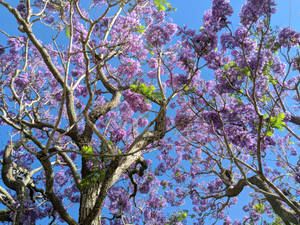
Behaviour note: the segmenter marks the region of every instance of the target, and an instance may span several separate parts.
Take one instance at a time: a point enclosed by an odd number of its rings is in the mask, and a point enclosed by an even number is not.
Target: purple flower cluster
[[[119,64],[118,71],[120,75],[121,76],[125,76],[126,78],[126,80],[128,80],[130,79],[139,72],[141,71],[140,64],[139,62],[134,60],[135,59],[128,58],[124,58],[120,61],[122,62],[120,66]]]
[[[280,33],[279,31],[278,40],[279,44],[284,47],[290,47],[295,46],[300,44],[300,33],[297,32],[289,27],[287,27],[282,29],[281,29]]]
[[[130,211],[132,207],[129,200],[129,194],[121,187],[117,187],[115,186],[109,189],[111,190],[108,191],[109,209],[111,213],[116,214],[120,213],[121,212],[128,212]]]
[[[20,3],[17,7],[17,9],[20,14],[24,19],[26,15],[26,5],[24,3]]]
[[[165,24],[167,25],[162,26],[162,24],[152,24],[147,31],[146,36],[145,36],[147,41],[153,46],[157,47],[161,47],[161,46],[166,44],[170,42],[173,35],[176,33],[177,29],[177,25],[171,23]]]
[[[121,140],[125,140],[126,136],[126,131],[123,129],[118,128],[116,129],[112,129],[114,130],[110,131],[111,136],[110,139],[115,143],[117,143],[121,141]]]
[[[59,186],[63,186],[67,183],[69,179],[68,180],[68,176],[66,176],[66,174],[64,170],[59,170],[59,171],[55,173],[54,179]]]
[[[29,83],[30,82],[29,77],[30,76],[26,73],[22,74],[21,74],[15,79],[15,83],[18,88],[22,89],[26,87]]]
[[[124,93],[124,98],[128,103],[134,112],[140,111],[142,113],[148,112],[151,108],[151,104],[147,102],[143,95],[133,92],[129,91],[131,90],[126,90]]]
[[[232,33],[225,33],[223,34],[222,34],[220,38],[222,47],[222,50],[225,51],[227,49],[234,49],[238,44],[237,45],[235,38],[230,34]]]
[[[261,16],[264,16],[269,17],[271,14],[276,12],[276,7],[275,9],[276,4],[274,0],[247,0],[247,1],[242,7],[241,11],[239,15],[241,19],[241,23],[245,26],[247,26],[251,25],[257,21]]]
[[[214,31],[218,31],[225,27],[229,22],[227,21],[227,17],[232,15],[233,11],[233,9],[230,5],[230,1],[226,0],[213,0],[212,7],[212,9],[210,9],[204,13],[203,20],[204,27],[208,28]]]
[[[202,30],[201,30],[200,34],[195,35],[193,39],[193,43],[196,51],[199,55],[205,55],[216,48],[218,43],[217,38],[217,36],[215,32],[209,29],[204,29]]]
[[[233,12],[233,8],[230,5],[230,1],[228,0],[213,0],[212,11],[211,11],[213,23],[215,24],[218,29],[218,30],[224,27],[228,22],[226,21],[226,17],[231,16]]]

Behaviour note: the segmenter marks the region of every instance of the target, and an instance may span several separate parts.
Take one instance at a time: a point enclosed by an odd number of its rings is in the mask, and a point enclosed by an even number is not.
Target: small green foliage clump
[[[263,214],[265,210],[265,207],[263,203],[258,203],[260,204],[257,204],[253,206],[254,210],[258,213]]]
[[[178,222],[183,221],[188,216],[187,211],[188,210],[183,210],[181,211],[180,211],[175,214],[173,214],[169,220],[169,222],[165,223],[165,225],[169,225],[174,224]]]
[[[130,90],[136,93],[142,94],[145,98],[157,103],[161,102],[162,100],[162,95],[160,91],[154,91],[157,89],[154,86],[154,85],[147,86],[146,84],[142,83],[141,83],[137,85],[136,84],[132,84],[130,87]]]
[[[172,7],[170,3],[168,2],[166,1],[168,0],[154,0],[154,5],[156,6],[157,10],[162,11],[175,11],[178,9],[173,7]]]
[[[279,129],[277,130],[283,131],[285,128],[285,122],[283,122],[284,117],[285,119],[285,114],[283,113],[278,113],[275,117],[271,117],[269,118],[268,115],[269,114],[265,114],[264,117],[264,119],[268,119],[268,117],[269,119],[269,127],[273,128],[269,130],[268,129],[267,134],[268,136],[272,136],[274,132],[274,129]]]
[[[84,155],[82,156],[85,158],[90,159],[94,156],[88,155],[85,154],[93,154],[94,153],[92,147],[93,146],[83,146],[81,150]]]

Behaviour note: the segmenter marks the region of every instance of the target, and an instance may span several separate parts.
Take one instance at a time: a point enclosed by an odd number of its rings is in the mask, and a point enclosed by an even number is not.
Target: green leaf
[[[136,32],[141,33],[145,33],[145,30],[146,26],[142,25],[140,26],[135,27]]]
[[[70,30],[67,26],[65,29],[65,34],[69,39],[71,35],[70,34]]]
[[[228,71],[229,67],[229,64],[225,64],[224,67],[225,71]]]
[[[272,130],[268,130],[270,131],[267,131],[266,135],[271,137],[273,135],[274,131]]]
[[[254,210],[258,213],[263,214],[265,210],[265,207],[263,203],[258,203],[260,204],[257,204],[253,206]]]
[[[176,11],[177,9],[172,7],[170,3],[165,0],[154,0],[154,5],[156,6],[157,10],[161,11],[165,11],[167,9],[169,11]]]
[[[94,152],[92,148],[92,146],[83,146],[82,149],[81,149],[84,154],[93,154]],[[92,159],[94,157],[91,155],[83,155],[83,157],[88,159]]]
[[[285,114],[283,113],[278,113],[275,117],[271,117],[270,119],[270,123],[271,127],[278,129],[281,131],[284,130],[285,122],[281,121],[285,118]]]
[[[138,86],[134,84],[133,84],[131,85],[130,86],[130,90],[134,92],[136,91]]]

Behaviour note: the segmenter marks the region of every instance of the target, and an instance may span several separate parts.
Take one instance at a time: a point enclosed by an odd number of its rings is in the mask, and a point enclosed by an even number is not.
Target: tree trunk
[[[101,188],[101,184],[100,183],[96,183],[90,187],[83,190],[82,190],[80,202],[79,215],[79,223],[82,224],[82,223],[88,215],[94,206],[96,200]],[[96,217],[90,225],[101,225],[101,212],[99,211]]]
[[[86,219],[93,208],[95,204],[97,198],[100,192],[101,188],[101,183],[99,180],[97,183],[93,184],[88,187],[84,188],[81,191],[80,203],[79,214],[79,223],[83,225],[101,225],[101,212],[100,210],[92,223],[88,224],[83,224],[83,221]],[[91,172],[87,166],[87,160],[84,158],[82,158],[82,179],[86,178]]]

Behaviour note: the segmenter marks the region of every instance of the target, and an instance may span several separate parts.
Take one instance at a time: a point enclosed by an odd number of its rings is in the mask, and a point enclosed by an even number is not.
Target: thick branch
[[[296,124],[296,125],[300,125],[300,117],[295,116],[291,116],[291,118],[290,122]]]
[[[11,211],[7,209],[3,210],[0,210],[0,220],[1,222],[5,222],[6,221],[11,222],[12,220],[10,217],[10,215]]]
[[[116,91],[113,95],[112,99],[108,102],[105,103],[105,104],[94,109],[89,113],[89,120],[94,124],[99,118],[101,116],[105,114],[114,108],[119,104],[121,97],[121,93],[120,91]],[[90,142],[93,132],[93,130],[91,126],[90,127],[88,123],[86,123],[84,131],[82,135],[83,140],[85,143],[83,144],[87,144]]]
[[[294,224],[298,224],[299,222],[297,219],[297,214],[293,211],[285,207],[283,203],[278,199],[280,198],[275,198],[274,195],[271,190],[265,182],[257,175],[256,175],[247,179],[250,183],[256,186],[260,189],[264,191],[263,193],[267,201],[269,202],[273,209],[276,214],[287,224],[293,223]],[[226,194],[227,195],[225,196],[232,197],[239,195],[247,184],[247,183],[245,179],[240,179],[236,185],[232,186],[227,190]]]
[[[13,163],[11,159],[11,155],[13,150],[15,146],[14,144],[8,144],[10,145],[6,146],[3,157],[2,176],[3,181],[6,186],[13,190],[17,191],[20,187],[20,185],[21,185],[19,181],[17,181],[13,173]]]
[[[38,158],[44,168],[46,181],[46,193],[45,193],[47,197],[51,202],[55,211],[57,211],[62,218],[70,225],[78,225],[78,224],[68,213],[65,209],[64,206],[61,201],[55,194],[53,190],[54,177],[51,163],[48,158],[43,152],[39,152]]]

